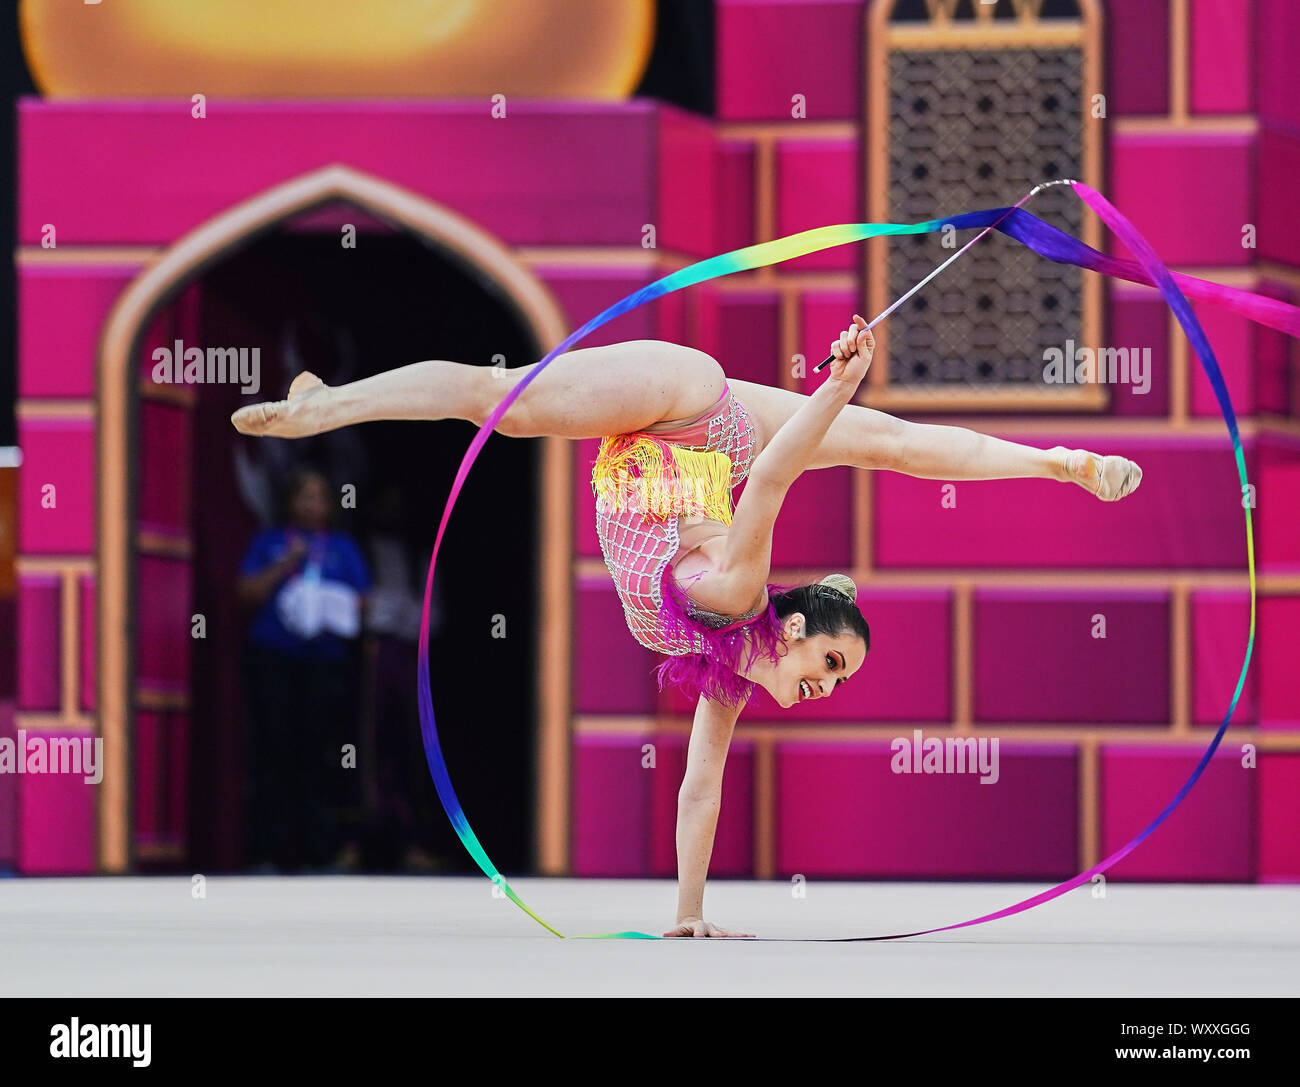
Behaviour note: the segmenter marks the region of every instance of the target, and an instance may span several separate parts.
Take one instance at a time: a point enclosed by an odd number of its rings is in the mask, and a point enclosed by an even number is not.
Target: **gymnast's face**
[[[804,635],[806,620],[802,613],[796,612],[784,619],[786,653],[768,673],[749,677],[760,683],[783,709],[800,703],[828,697],[860,668],[865,660],[866,646],[860,637],[852,633]]]

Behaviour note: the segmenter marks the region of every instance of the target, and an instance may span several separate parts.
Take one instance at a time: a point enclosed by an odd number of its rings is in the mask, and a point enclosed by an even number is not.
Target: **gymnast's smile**
[[[761,669],[750,670],[748,678],[762,686],[784,709],[805,701],[827,698],[863,665],[867,650],[865,642],[855,634],[830,635],[823,633],[810,636],[792,632],[786,643],[790,651],[765,674]],[[799,622],[805,618],[797,613],[791,617],[797,632]]]

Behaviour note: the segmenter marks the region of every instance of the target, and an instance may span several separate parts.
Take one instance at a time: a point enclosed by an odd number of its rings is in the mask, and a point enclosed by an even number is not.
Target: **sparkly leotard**
[[[756,441],[752,421],[726,384],[715,405],[694,420],[658,423],[638,433],[604,439],[593,476],[598,533],[605,561],[621,599],[629,629],[640,644],[662,654],[678,655],[705,651],[700,639],[668,633],[661,620],[665,599],[664,582],[680,549],[679,518],[693,514],[713,517],[729,525],[731,512],[730,491],[744,481],[754,458]],[[661,448],[654,468],[647,472],[644,458],[631,468],[637,494],[618,493],[612,485],[612,457],[647,441],[717,458],[712,462],[683,457]],[[723,616],[690,601],[689,616],[712,629],[751,619],[761,611],[765,604],[742,616]],[[714,484],[701,483],[698,469],[713,472]],[[647,483],[662,487],[663,495],[651,495]]]

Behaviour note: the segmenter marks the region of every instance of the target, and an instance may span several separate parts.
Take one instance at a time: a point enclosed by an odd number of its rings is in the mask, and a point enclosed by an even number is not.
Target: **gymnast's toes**
[[[1136,463],[1123,457],[1112,455],[1103,457],[1084,450],[1067,451],[1065,458],[1066,472],[1072,480],[1082,486],[1103,501],[1117,501],[1133,493],[1138,487],[1142,478],[1142,470]]]
[[[231,420],[237,431],[244,434],[257,435],[267,434],[281,416],[283,408],[287,406],[283,400],[278,402],[266,402],[243,407],[231,414]]]
[[[1136,491],[1142,479],[1142,469],[1134,462],[1125,460],[1123,464],[1127,466],[1126,473],[1122,476],[1116,499],[1126,497]],[[1116,458],[1122,460],[1124,458]]]

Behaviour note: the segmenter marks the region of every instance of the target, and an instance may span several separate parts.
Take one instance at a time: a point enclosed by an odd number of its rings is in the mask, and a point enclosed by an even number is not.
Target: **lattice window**
[[[1002,50],[970,52],[894,52],[890,59],[890,221],[920,221],[950,211],[1008,204],[1038,182],[1081,174],[1080,63],[1076,50]],[[1012,242],[990,237],[962,258],[962,262],[913,299],[893,327],[891,381],[906,384],[966,382],[1041,383],[1043,350],[1081,336],[1081,270],[1048,262]],[[924,277],[946,255],[936,235],[905,237],[890,247],[887,294],[896,298]],[[1077,235],[1082,223],[1081,202],[1065,189],[1054,187],[1035,198],[1032,212]]]
[[[1077,0],[896,0],[885,0],[874,29],[868,105],[872,119],[868,163],[869,212],[872,220],[919,221],[957,212],[1014,203],[1037,182],[1067,176],[1096,181],[1099,157],[1088,119],[1095,79],[1089,51],[1093,47]],[[1100,328],[1100,296],[1077,269],[1048,262],[1001,236],[989,236],[892,318],[880,352],[886,363],[873,375],[875,392],[943,407],[986,407],[994,398],[1018,405],[1028,398],[1100,406],[1105,400],[1098,387],[1043,385],[1044,351],[1067,344],[1092,345]],[[867,280],[873,313],[907,291],[952,252],[935,234],[891,239],[871,251]],[[1069,190],[1054,188],[1035,196],[1031,212],[1096,245],[1096,231]],[[956,235],[958,246],[972,235]]]

